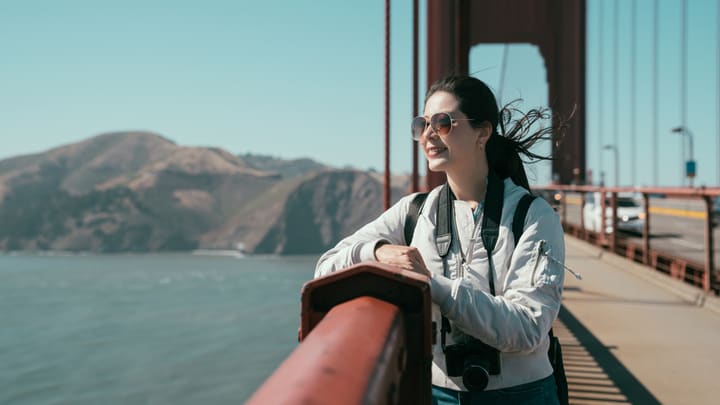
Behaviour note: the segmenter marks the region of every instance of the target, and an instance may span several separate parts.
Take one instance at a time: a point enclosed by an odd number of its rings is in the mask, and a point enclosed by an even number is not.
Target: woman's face
[[[425,105],[424,114],[425,119],[429,121],[435,113],[448,113],[453,119],[450,132],[446,135],[438,135],[433,129],[428,126],[419,140],[428,161],[429,169],[435,171],[451,172],[469,170],[475,170],[480,161],[485,161],[484,146],[491,132],[488,124],[476,129],[471,126],[467,116],[459,110],[459,102],[453,94],[443,91],[438,91],[429,97]]]

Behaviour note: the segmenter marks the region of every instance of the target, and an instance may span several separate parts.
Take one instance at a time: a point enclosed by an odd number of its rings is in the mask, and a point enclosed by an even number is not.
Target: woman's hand
[[[403,269],[412,271],[430,277],[430,273],[425,264],[420,252],[414,247],[399,245],[383,244],[377,246],[375,250],[375,256],[378,262],[399,267]]]

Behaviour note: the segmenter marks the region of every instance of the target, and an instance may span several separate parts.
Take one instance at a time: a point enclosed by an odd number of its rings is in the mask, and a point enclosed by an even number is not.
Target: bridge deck
[[[582,274],[583,280],[577,280],[567,272],[564,296],[564,305],[554,329],[563,344],[563,353],[570,390],[570,402],[576,404],[654,404],[716,404],[720,395],[720,301],[717,297],[706,297],[701,290],[688,286],[659,273],[568,236],[566,240],[566,263],[572,269]]]

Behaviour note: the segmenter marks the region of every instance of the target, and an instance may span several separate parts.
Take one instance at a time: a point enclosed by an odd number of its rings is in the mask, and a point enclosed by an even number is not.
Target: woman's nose
[[[438,135],[434,129],[429,125],[427,125],[427,126],[423,132],[422,135],[425,139],[429,139],[431,137],[437,137]]]

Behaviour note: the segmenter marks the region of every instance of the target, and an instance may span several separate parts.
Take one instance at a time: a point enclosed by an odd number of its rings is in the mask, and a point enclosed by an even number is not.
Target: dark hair
[[[499,110],[494,94],[485,83],[475,77],[451,75],[441,79],[432,84],[427,92],[425,101],[436,92],[443,91],[453,94],[458,100],[460,110],[469,118],[474,120],[469,123],[476,128],[482,126],[484,122],[490,122],[493,131],[486,145],[486,153],[489,169],[502,179],[509,177],[517,184],[529,190],[529,184],[520,155],[521,153],[528,157],[530,162],[541,160],[553,160],[551,156],[538,155],[528,150],[540,140],[553,140],[553,133],[558,141],[561,137],[567,125],[563,123],[555,127],[542,128],[534,132],[530,132],[533,126],[540,121],[550,118],[550,111],[546,108],[532,109],[524,114],[514,106],[521,100],[515,100],[509,103]],[[520,119],[512,119],[515,113],[520,115]],[[501,133],[497,133],[499,126]]]

